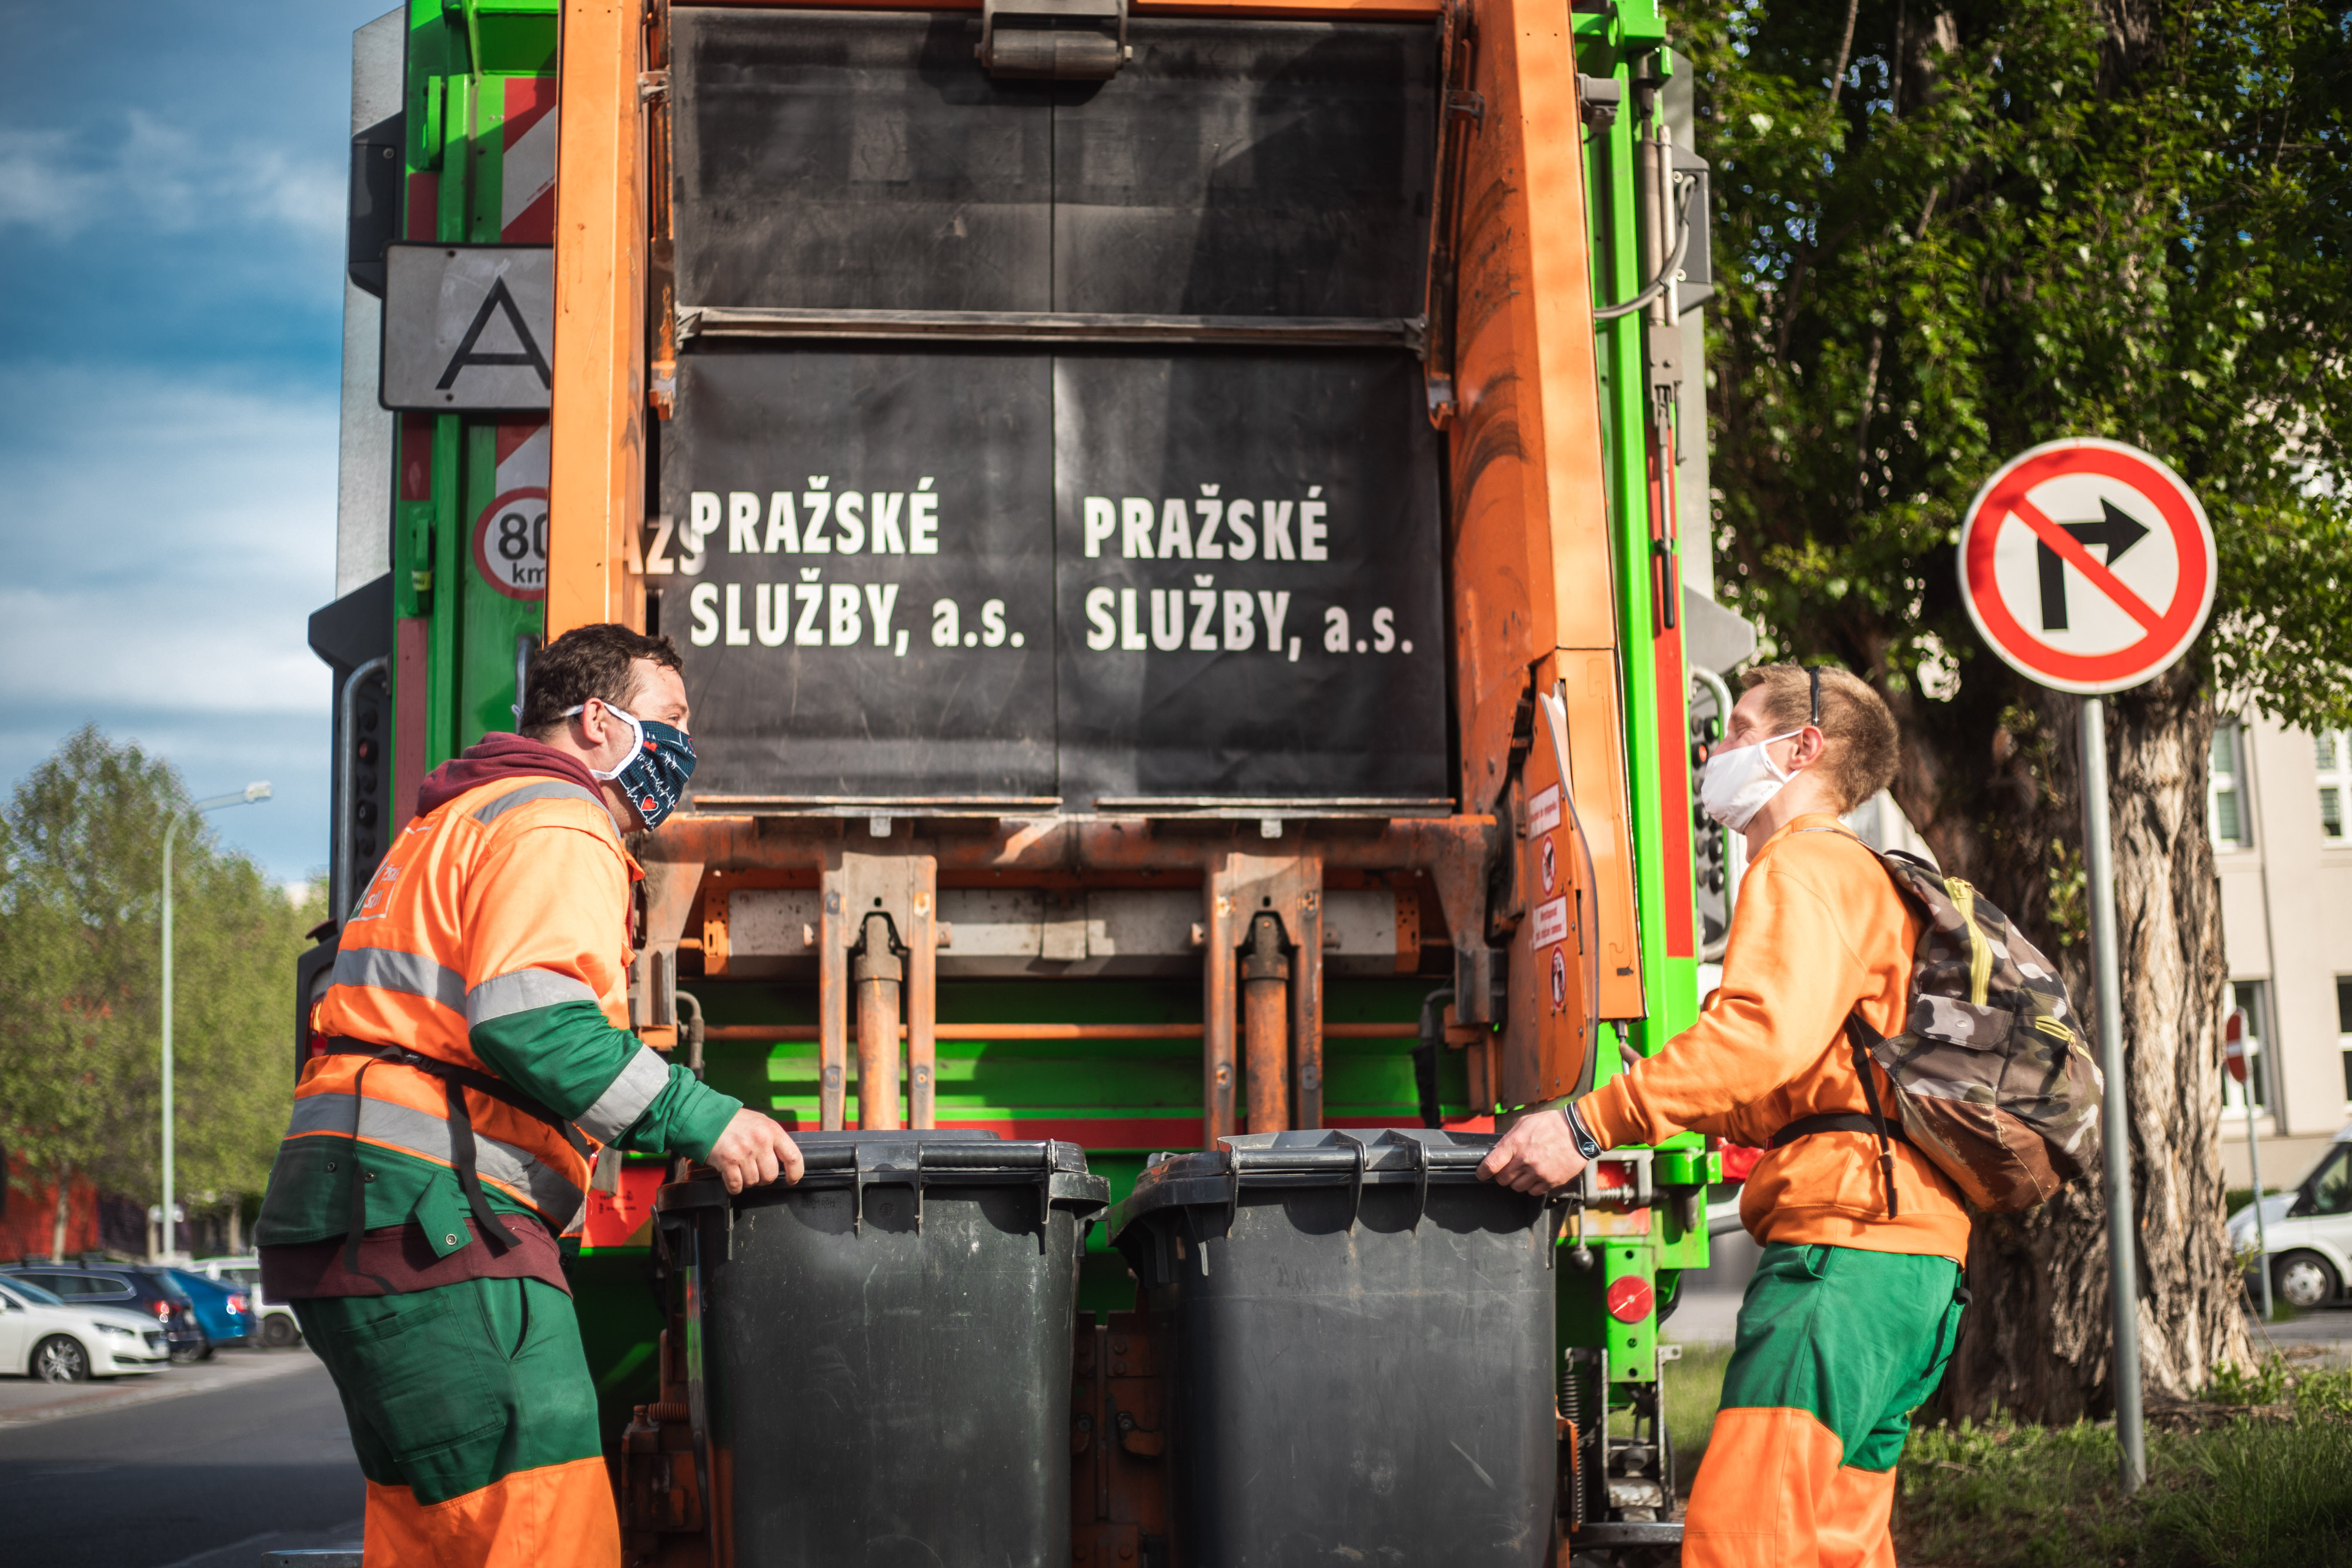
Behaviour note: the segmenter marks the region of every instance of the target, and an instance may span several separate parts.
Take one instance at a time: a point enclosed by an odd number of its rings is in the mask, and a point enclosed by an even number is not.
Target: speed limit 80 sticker
[[[480,514],[473,534],[473,555],[479,576],[499,593],[520,601],[542,601],[547,593],[549,492],[544,488],[520,488],[497,496]]]

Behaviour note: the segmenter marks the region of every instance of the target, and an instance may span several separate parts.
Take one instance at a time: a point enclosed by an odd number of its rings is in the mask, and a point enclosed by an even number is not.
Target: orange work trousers
[[[1896,1568],[1890,1529],[1897,1466],[1914,1410],[1935,1391],[1955,1343],[1965,1294],[1953,1260],[1820,1245],[1769,1245],[1744,1299],[1722,1402],[1686,1512],[1683,1568]]]

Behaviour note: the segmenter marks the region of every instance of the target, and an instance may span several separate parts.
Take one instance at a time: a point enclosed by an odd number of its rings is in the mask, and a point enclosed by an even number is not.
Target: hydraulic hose
[[[1696,181],[1686,181],[1677,200],[1675,211],[1676,238],[1657,276],[1633,298],[1617,305],[1594,308],[1593,316],[1596,320],[1613,320],[1631,314],[1645,307],[1662,294],[1680,271],[1691,235],[1686,213],[1696,186]]]

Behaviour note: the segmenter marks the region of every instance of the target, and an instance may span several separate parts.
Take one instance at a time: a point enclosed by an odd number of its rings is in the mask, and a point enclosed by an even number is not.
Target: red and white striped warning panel
[[[554,77],[508,78],[505,84],[501,186],[500,239],[510,244],[545,244],[552,242],[557,128]]]

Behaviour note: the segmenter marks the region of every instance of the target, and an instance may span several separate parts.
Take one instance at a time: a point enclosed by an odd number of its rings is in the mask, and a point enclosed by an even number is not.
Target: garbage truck
[[[801,1136],[810,1170],[800,1186],[730,1196],[688,1162],[604,1154],[568,1260],[631,1561],[646,1563],[1593,1563],[1669,1561],[1680,1537],[1666,1319],[1708,1249],[1706,1197],[1721,1156],[1697,1134],[1608,1153],[1569,1191],[1536,1199],[1475,1180],[1493,1134],[1603,1083],[1693,1022],[1729,914],[1726,840],[1695,811],[1694,775],[1754,637],[1711,597],[1702,323],[1714,287],[1690,75],[1652,0],[992,0],[856,6],[615,0],[412,0],[355,35],[338,592],[310,627],[334,688],[332,906],[347,915],[436,766],[515,719],[535,652],[571,626],[619,621],[678,646],[700,761],[684,810],[641,834],[630,1009],[641,1038]],[[298,1038],[336,950],[327,927],[299,968]]]

